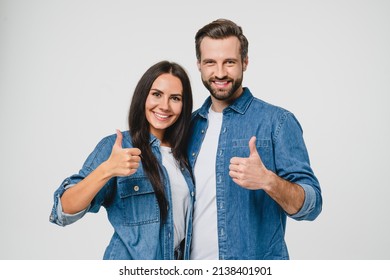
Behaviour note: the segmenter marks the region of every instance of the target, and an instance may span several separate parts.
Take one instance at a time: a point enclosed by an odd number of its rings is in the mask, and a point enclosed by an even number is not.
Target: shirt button
[[[201,133],[204,134],[205,132],[205,130],[202,130]]]
[[[192,153],[193,158],[196,154],[197,153]]]
[[[137,186],[134,186],[133,190],[134,188],[134,191],[138,192],[139,190],[139,186],[135,185]]]

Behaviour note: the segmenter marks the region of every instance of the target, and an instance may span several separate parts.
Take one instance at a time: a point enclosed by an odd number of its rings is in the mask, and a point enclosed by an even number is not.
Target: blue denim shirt
[[[50,217],[50,221],[61,226],[66,226],[78,220],[87,212],[98,212],[101,206],[105,207],[110,222],[114,229],[114,233],[102,259],[158,259],[168,260],[175,259],[174,250],[174,233],[172,208],[169,206],[167,219],[164,224],[160,226],[160,211],[153,188],[142,167],[142,161],[136,173],[130,176],[111,178],[97,194],[87,209],[74,215],[64,214],[62,210],[60,198],[66,189],[82,180],[110,156],[116,138],[115,134],[101,140],[87,159],[79,173],[65,179],[58,189],[54,192],[54,204]],[[190,196],[190,206],[187,212],[186,227],[186,234],[183,259],[188,259],[191,239],[193,202],[194,198],[194,185],[189,171],[183,168],[182,173],[188,185]],[[161,164],[162,160],[159,148],[161,142],[152,135],[150,142],[153,152]],[[172,205],[171,192],[167,171],[163,168],[166,195],[170,206]],[[132,148],[129,131],[123,133],[122,148]]]
[[[310,166],[308,153],[305,146],[300,125],[292,113],[282,108],[267,103],[254,97],[248,88],[244,88],[243,94],[229,106],[223,110],[223,119],[216,156],[216,194],[219,252],[219,259],[289,259],[288,251],[285,240],[286,222],[287,213],[266,193],[262,190],[249,190],[236,185],[229,175],[229,165],[231,157],[249,157],[249,140],[253,135],[257,138],[256,146],[264,165],[279,176],[302,186],[305,192],[305,199],[302,207],[297,214],[289,216],[296,220],[313,220],[320,214],[322,207],[322,199],[320,185]],[[205,102],[202,107],[193,113],[189,147],[190,163],[194,165],[208,126],[208,110],[211,105],[210,96]]]

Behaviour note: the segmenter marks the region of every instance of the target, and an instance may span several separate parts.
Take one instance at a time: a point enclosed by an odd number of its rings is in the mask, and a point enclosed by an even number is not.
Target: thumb
[[[120,148],[122,148],[122,142],[123,136],[120,130],[117,129],[116,132],[116,136],[117,134],[116,140],[114,144],[114,146],[116,146]]]
[[[254,156],[259,157],[259,156],[256,146],[256,137],[254,136],[252,136],[249,142],[249,147],[250,153],[249,157],[253,157]]]

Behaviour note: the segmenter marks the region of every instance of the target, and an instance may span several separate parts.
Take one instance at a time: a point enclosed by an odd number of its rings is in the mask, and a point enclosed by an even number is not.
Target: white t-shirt
[[[168,174],[171,188],[172,204],[173,217],[174,225],[174,243],[175,249],[179,246],[180,242],[185,238],[186,226],[186,219],[190,196],[188,187],[184,177],[180,170],[177,162],[174,158],[170,147],[160,146],[160,150],[162,157],[162,162],[166,169]]]
[[[213,111],[210,107],[209,114],[209,122],[207,131],[194,168],[194,172],[196,188],[196,196],[194,212],[193,227],[193,233],[190,258],[196,260],[215,259],[219,259],[218,240],[217,209],[216,204],[216,178],[215,174],[216,158],[216,154],[222,122],[223,115]]]

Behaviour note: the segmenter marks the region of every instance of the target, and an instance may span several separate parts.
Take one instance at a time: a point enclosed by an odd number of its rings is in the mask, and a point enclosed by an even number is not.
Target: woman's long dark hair
[[[171,147],[173,155],[181,168],[189,168],[187,153],[187,138],[193,103],[191,86],[189,78],[184,68],[176,63],[165,61],[161,61],[150,67],[144,74],[139,81],[134,91],[130,108],[128,120],[130,134],[132,138],[133,146],[139,148],[142,154],[142,164],[145,171],[152,184],[159,206],[162,221],[166,221],[168,202],[165,195],[164,186],[164,181],[162,177],[161,167],[152,151],[150,144],[150,134],[149,123],[146,118],[145,111],[145,103],[153,83],[160,75],[168,73],[180,79],[183,88],[182,97],[182,111],[176,122],[171,126],[166,129],[163,140],[169,143]]]

